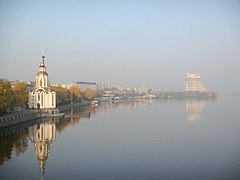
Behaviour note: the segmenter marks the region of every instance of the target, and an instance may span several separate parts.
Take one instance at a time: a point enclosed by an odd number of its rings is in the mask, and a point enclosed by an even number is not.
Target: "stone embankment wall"
[[[42,116],[42,114],[40,110],[28,110],[24,111],[16,113],[3,116],[0,117],[0,128],[3,128],[18,124],[26,122],[34,119],[41,118]]]
[[[84,106],[89,105],[89,102],[80,102],[82,103],[70,104],[66,105],[62,105],[55,109],[39,110],[34,110],[32,109],[20,111],[15,113],[2,116],[0,116],[0,128],[4,128],[19,124],[30,121],[35,119],[42,118],[46,113],[50,115],[57,114],[55,113],[62,112],[60,113],[65,112],[63,113],[71,112],[71,110],[75,110],[80,109]]]
[[[70,109],[76,110],[82,108],[84,106],[86,106],[90,104],[88,101],[83,101],[83,102],[72,104],[63,105],[56,107],[60,110],[58,111],[62,113],[65,112],[63,113],[69,112],[72,110]]]

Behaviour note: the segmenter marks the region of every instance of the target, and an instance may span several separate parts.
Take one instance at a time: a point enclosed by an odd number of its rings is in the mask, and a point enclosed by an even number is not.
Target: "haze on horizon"
[[[240,91],[240,77],[239,73],[240,61],[240,1],[232,0],[192,1],[188,0],[178,1],[156,1],[152,0],[148,1],[139,0],[120,1],[32,1],[2,0],[0,4],[0,21],[1,25],[0,32],[0,78],[11,80],[33,81],[39,64],[42,49],[46,57],[46,65],[51,83],[67,83],[75,81],[109,82],[115,85],[149,87],[166,90],[184,90],[184,77],[187,72],[196,72],[201,74],[203,82],[208,90],[213,90],[219,92],[225,92]]]

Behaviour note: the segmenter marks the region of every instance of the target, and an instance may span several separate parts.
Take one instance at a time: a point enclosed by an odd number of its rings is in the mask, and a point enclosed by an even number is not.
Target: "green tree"
[[[13,87],[13,91],[15,96],[15,106],[23,107],[27,105],[28,99],[28,90],[27,85],[26,83],[17,81],[15,84],[14,89]]]
[[[14,102],[14,94],[12,89],[11,84],[9,81],[5,80],[0,80],[0,114],[6,113],[7,111],[7,109],[12,109]]]

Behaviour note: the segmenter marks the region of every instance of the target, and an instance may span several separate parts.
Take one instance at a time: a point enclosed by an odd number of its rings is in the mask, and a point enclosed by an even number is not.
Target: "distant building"
[[[185,77],[185,91],[190,92],[188,91],[201,92],[205,92],[206,90],[203,83],[202,83],[200,74],[196,73],[194,73],[188,72]]]
[[[74,82],[74,84],[78,85],[79,88],[81,92],[83,92],[88,89],[90,89],[96,91],[97,89],[97,84],[93,82]]]
[[[59,87],[64,88],[68,88],[68,85],[64,84],[51,84],[52,87]]]
[[[138,88],[133,88],[134,92],[140,94],[146,93],[147,91],[147,89],[142,87],[136,87]]]
[[[55,91],[52,91],[50,85],[49,79],[48,78],[48,74],[46,71],[46,67],[44,61],[45,57],[46,56],[42,55],[42,60],[39,66],[38,71],[36,75],[35,81],[35,85],[32,91],[29,92],[29,97],[28,104],[29,108],[44,109],[52,108],[56,108],[56,95]]]
[[[27,82],[27,87],[29,91],[32,91],[34,88],[35,82],[31,81],[29,82]]]
[[[11,83],[11,87],[14,88],[15,88],[17,82],[25,83],[28,90],[31,91],[34,89],[35,82],[32,81],[28,82],[26,82],[17,80],[15,81],[10,81]]]
[[[109,83],[103,82],[99,82],[101,83],[97,83],[97,89],[99,90],[112,89],[112,85]]]

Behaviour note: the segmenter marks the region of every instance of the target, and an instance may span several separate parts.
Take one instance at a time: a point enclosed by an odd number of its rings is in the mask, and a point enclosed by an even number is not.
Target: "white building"
[[[35,85],[33,90],[29,92],[29,97],[28,104],[29,108],[43,109],[56,108],[56,95],[55,91],[52,91],[50,87],[50,83],[48,78],[48,74],[46,71],[46,67],[44,61],[46,56],[42,55],[42,59],[37,72],[35,80]]]
[[[185,77],[185,91],[190,92],[188,91],[201,92],[205,92],[206,90],[201,80],[201,78],[200,74],[188,72]]]

